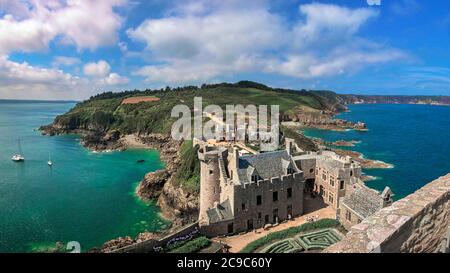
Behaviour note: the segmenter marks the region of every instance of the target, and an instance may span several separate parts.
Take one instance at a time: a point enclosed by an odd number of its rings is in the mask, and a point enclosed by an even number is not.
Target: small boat
[[[48,163],[47,161],[48,166],[52,167],[53,165],[53,161],[52,163],[50,152],[49,154],[49,158]]]
[[[25,161],[25,159],[22,155],[18,154],[16,156],[15,154],[12,158],[12,161],[17,162],[21,162]]]
[[[140,159],[142,160],[137,160],[137,163],[145,163],[145,160],[144,160]]]
[[[14,155],[11,160],[15,162],[21,162],[25,161],[25,157],[22,155],[21,146],[20,139],[18,139],[18,142],[19,154]]]

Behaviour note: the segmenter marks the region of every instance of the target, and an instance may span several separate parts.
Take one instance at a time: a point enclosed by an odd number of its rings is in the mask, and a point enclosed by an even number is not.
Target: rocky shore
[[[156,240],[162,237],[162,234],[149,232],[143,232],[145,233],[141,233],[134,239],[133,239],[129,236],[124,237],[120,237],[116,239],[111,240],[103,244],[103,246],[99,248],[94,248],[89,251],[89,253],[109,253],[115,250],[131,245],[145,241],[150,240]]]
[[[127,135],[121,135],[119,131],[114,130],[106,132],[84,129],[75,129],[62,127],[55,123],[54,124],[40,127],[41,134],[50,136],[66,134],[76,134],[80,135],[82,145],[92,151],[101,152],[116,150],[123,151],[129,148],[142,148],[155,149],[159,151],[161,160],[165,163],[165,169],[146,174],[144,178],[138,185],[135,190],[136,195],[141,199],[145,201],[156,200],[157,204],[160,208],[163,216],[167,219],[172,221],[172,225],[171,229],[193,222],[197,220],[199,203],[198,198],[198,193],[188,192],[178,185],[175,178],[180,162],[180,149],[182,142],[173,140],[170,136],[159,134]],[[137,238],[125,237],[118,238],[105,243],[101,248],[92,250],[95,252],[106,252],[132,244],[148,238],[153,238],[161,235],[147,232],[139,234]]]
[[[341,119],[336,119],[335,116],[340,113],[347,110],[345,109],[336,109],[333,111],[322,111],[310,109],[302,109],[293,114],[287,115],[282,117],[283,124],[287,126],[301,128],[313,128],[325,130],[333,130],[338,131],[353,130],[366,131],[368,130],[366,124],[362,122],[353,122]]]
[[[388,163],[383,162],[383,161],[368,159],[364,158],[362,154],[358,152],[354,151],[337,149],[331,149],[335,152],[340,155],[353,157],[352,158],[353,160],[359,163],[360,163],[361,167],[365,169],[386,169],[393,168],[394,166]]]

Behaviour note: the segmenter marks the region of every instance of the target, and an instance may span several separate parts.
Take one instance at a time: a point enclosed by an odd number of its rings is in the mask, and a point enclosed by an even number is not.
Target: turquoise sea
[[[369,175],[376,176],[377,180],[367,182],[367,185],[381,191],[385,185],[391,187],[395,194],[396,199],[402,198],[435,179],[450,172],[450,107],[446,106],[416,105],[350,105],[350,112],[341,113],[338,118],[354,121],[361,121],[367,124],[369,131],[361,132],[352,130],[343,132],[320,130],[306,130],[305,135],[324,139],[328,141],[345,140],[355,140],[361,142],[354,147],[344,148],[360,152],[367,158],[379,160],[395,165],[393,169],[381,169],[363,170]]]
[[[58,241],[64,242],[77,241],[81,244],[82,251],[86,251],[93,247],[102,245],[105,241],[121,236],[134,236],[143,231],[153,231],[163,229],[169,224],[160,217],[156,205],[140,202],[134,194],[135,187],[147,172],[163,168],[158,152],[147,150],[130,150],[125,152],[93,153],[79,145],[79,137],[74,135],[50,137],[42,136],[35,129],[42,125],[51,123],[55,116],[63,113],[73,107],[75,103],[21,102],[0,101],[0,252],[29,252],[52,246]],[[13,163],[10,158],[18,151],[18,138],[20,138],[23,154],[27,160],[23,163]],[[54,162],[53,169],[46,165],[49,152]],[[145,163],[139,164],[135,161],[145,159]]]

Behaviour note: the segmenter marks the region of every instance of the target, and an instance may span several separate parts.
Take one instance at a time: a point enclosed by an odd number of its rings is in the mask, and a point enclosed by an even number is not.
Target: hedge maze
[[[296,238],[301,245],[305,250],[323,249],[341,240],[340,235],[333,229],[325,229],[305,234],[296,236]]]
[[[289,238],[275,243],[271,245],[262,251],[264,253],[293,253],[300,252],[304,250],[302,246],[299,244],[297,240],[293,238]]]
[[[306,251],[311,250],[318,250],[324,249],[329,246],[341,240],[341,235],[334,229],[323,229],[303,234],[298,235],[292,238],[285,239],[274,243],[263,249],[261,252],[266,253],[294,253]]]

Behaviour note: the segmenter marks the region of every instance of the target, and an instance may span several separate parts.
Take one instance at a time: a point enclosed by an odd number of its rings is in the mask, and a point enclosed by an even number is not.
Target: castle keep
[[[277,224],[303,214],[305,200],[304,195],[308,194],[322,199],[324,204],[329,206],[336,211],[336,217],[348,229],[384,207],[389,206],[392,202],[392,193],[388,187],[381,193],[366,187],[361,179],[362,172],[360,165],[349,157],[338,155],[332,151],[306,152],[300,150],[292,139],[286,139],[284,150],[251,154],[237,147],[243,145],[227,146],[210,145],[202,143],[198,153],[201,166],[199,224],[203,233],[212,236],[238,233],[264,227],[269,224]]]
[[[260,228],[267,224],[274,224],[303,214],[303,199],[304,179],[303,174],[297,167],[291,156],[284,150],[252,155],[240,156],[238,148],[233,148],[230,154],[228,149],[205,145],[199,149],[199,157],[201,164],[201,183],[199,223],[203,233],[213,235],[231,234]]]

